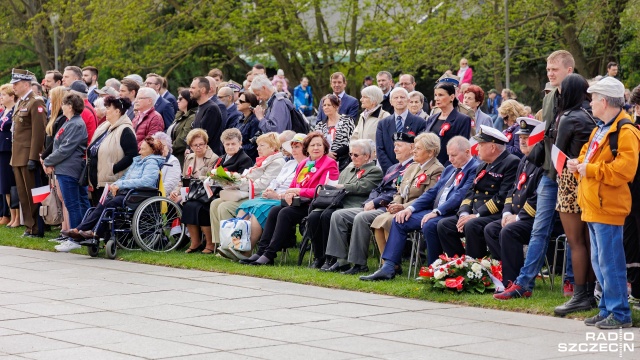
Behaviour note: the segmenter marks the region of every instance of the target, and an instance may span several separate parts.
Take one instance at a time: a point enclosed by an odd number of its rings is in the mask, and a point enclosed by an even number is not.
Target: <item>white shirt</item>
[[[289,189],[291,183],[295,174],[295,171],[299,163],[294,159],[289,161],[285,163],[280,172],[275,179],[271,181],[267,188],[273,190],[279,194],[284,194],[287,189]]]

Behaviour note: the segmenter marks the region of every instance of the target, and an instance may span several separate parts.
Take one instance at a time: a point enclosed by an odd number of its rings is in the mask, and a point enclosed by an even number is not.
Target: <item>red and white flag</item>
[[[561,151],[557,146],[553,145],[552,147],[551,158],[555,168],[558,174],[558,176],[561,176],[562,172],[563,169],[566,162],[567,158],[566,154]]]
[[[182,228],[180,220],[180,218],[177,218],[173,220],[171,225],[170,236],[172,236],[180,234],[182,232]]]
[[[472,136],[469,140],[469,141],[471,145],[470,151],[472,156],[478,156],[478,142]]]
[[[537,143],[543,140],[544,138],[545,127],[546,123],[542,121],[542,123],[536,126],[532,131],[528,139],[528,146],[531,147]]]
[[[32,196],[33,200],[33,203],[41,203],[50,193],[50,185],[40,187],[31,189]]]
[[[104,190],[99,200],[99,203],[103,205],[104,205],[107,199],[110,192],[110,184],[106,183],[104,189]]]
[[[254,181],[250,179],[249,180],[249,199],[254,199],[255,197],[255,190]]]

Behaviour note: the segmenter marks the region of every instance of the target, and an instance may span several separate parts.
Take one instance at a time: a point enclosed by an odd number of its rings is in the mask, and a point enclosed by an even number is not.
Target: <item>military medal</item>
[[[476,184],[485,176],[486,172],[486,170],[482,170],[477,176],[474,181],[474,184]]]
[[[456,176],[455,181],[455,186],[458,186],[460,183],[464,175],[465,174],[461,172]]]
[[[418,188],[420,187],[422,183],[424,183],[427,178],[427,175],[423,173],[419,175],[415,183],[415,187]]]
[[[439,133],[439,136],[443,137],[445,133],[450,129],[451,125],[448,123],[444,123]]]
[[[519,177],[518,183],[517,185],[517,189],[520,190],[521,190],[523,184],[526,182],[527,178],[527,175],[524,171]]]

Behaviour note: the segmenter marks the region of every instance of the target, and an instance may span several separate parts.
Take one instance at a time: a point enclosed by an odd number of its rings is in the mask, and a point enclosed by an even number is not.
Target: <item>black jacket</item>
[[[516,175],[516,180],[511,189],[505,201],[503,213],[508,212],[518,216],[520,220],[531,219],[535,217],[537,207],[537,188],[543,173],[542,168],[537,167],[526,159],[524,156],[520,161]]]
[[[449,115],[440,128],[440,131],[436,132],[432,130],[438,119],[440,112],[429,117],[426,122],[425,132],[432,132],[440,137],[441,149],[437,157],[441,164],[445,166],[449,164],[446,150],[446,146],[449,140],[455,136],[460,135],[466,138],[469,138],[471,127],[471,118],[468,116],[461,113],[454,107],[453,111]],[[449,124],[447,129],[444,124]]]
[[[596,126],[596,122],[591,113],[591,109],[589,103],[585,100],[581,108],[565,111],[561,116],[557,126],[557,132],[555,138],[555,144],[560,150],[566,154],[569,159],[578,157],[584,144],[588,142],[592,131]]]
[[[228,171],[233,172],[241,173],[245,170],[253,166],[253,162],[251,158],[241,149],[237,153],[230,158],[223,161],[224,155],[219,158],[214,168],[221,166]]]
[[[203,128],[207,133],[209,138],[208,140],[208,144],[215,154],[219,155],[223,153],[222,143],[220,137],[224,128],[224,122],[219,108],[213,101],[209,100],[198,107],[194,121],[192,124],[192,128]]]

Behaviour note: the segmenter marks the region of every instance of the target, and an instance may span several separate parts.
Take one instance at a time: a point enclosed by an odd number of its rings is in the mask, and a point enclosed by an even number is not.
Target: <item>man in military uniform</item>
[[[517,121],[521,127],[516,133],[520,141],[520,149],[524,155],[521,160],[516,173],[517,177],[505,202],[501,218],[487,225],[484,230],[485,239],[493,258],[502,261],[503,283],[507,284],[515,280],[524,262],[523,245],[528,245],[536,211],[537,194],[536,190],[542,175],[542,169],[527,160],[530,150],[527,143],[531,131],[542,122],[526,117],[519,117]]]
[[[476,132],[475,117],[476,115],[474,110],[470,107],[466,105],[461,101],[458,102],[457,111],[460,113],[468,116],[472,119],[471,126],[471,133],[468,137],[474,136]],[[456,96],[457,98],[460,92],[459,83],[460,78],[447,72],[441,76],[436,83],[445,82],[453,84],[456,90]],[[434,106],[431,111],[430,115],[437,114],[441,112],[440,108]]]
[[[483,258],[487,253],[487,247],[484,237],[484,227],[488,224],[501,218],[501,213],[511,186],[515,181],[519,158],[505,151],[505,145],[508,141],[505,135],[493,128],[481,124],[481,132],[473,138],[478,142],[478,157],[483,162],[477,167],[475,180],[462,203],[457,215],[445,218],[438,222],[437,229],[443,251],[450,256],[465,254],[465,250],[460,239],[466,237],[466,254],[475,258]]]
[[[45,126],[47,122],[47,112],[44,102],[33,94],[31,87],[31,81],[35,78],[34,74],[26,70],[13,69],[11,83],[19,100],[15,107],[13,118],[14,128],[11,164],[14,172],[25,228],[24,237],[43,237],[43,228],[39,228],[37,223],[38,213],[38,205],[33,203],[31,191],[36,185],[36,179],[39,175],[39,156],[43,149],[45,134]]]

